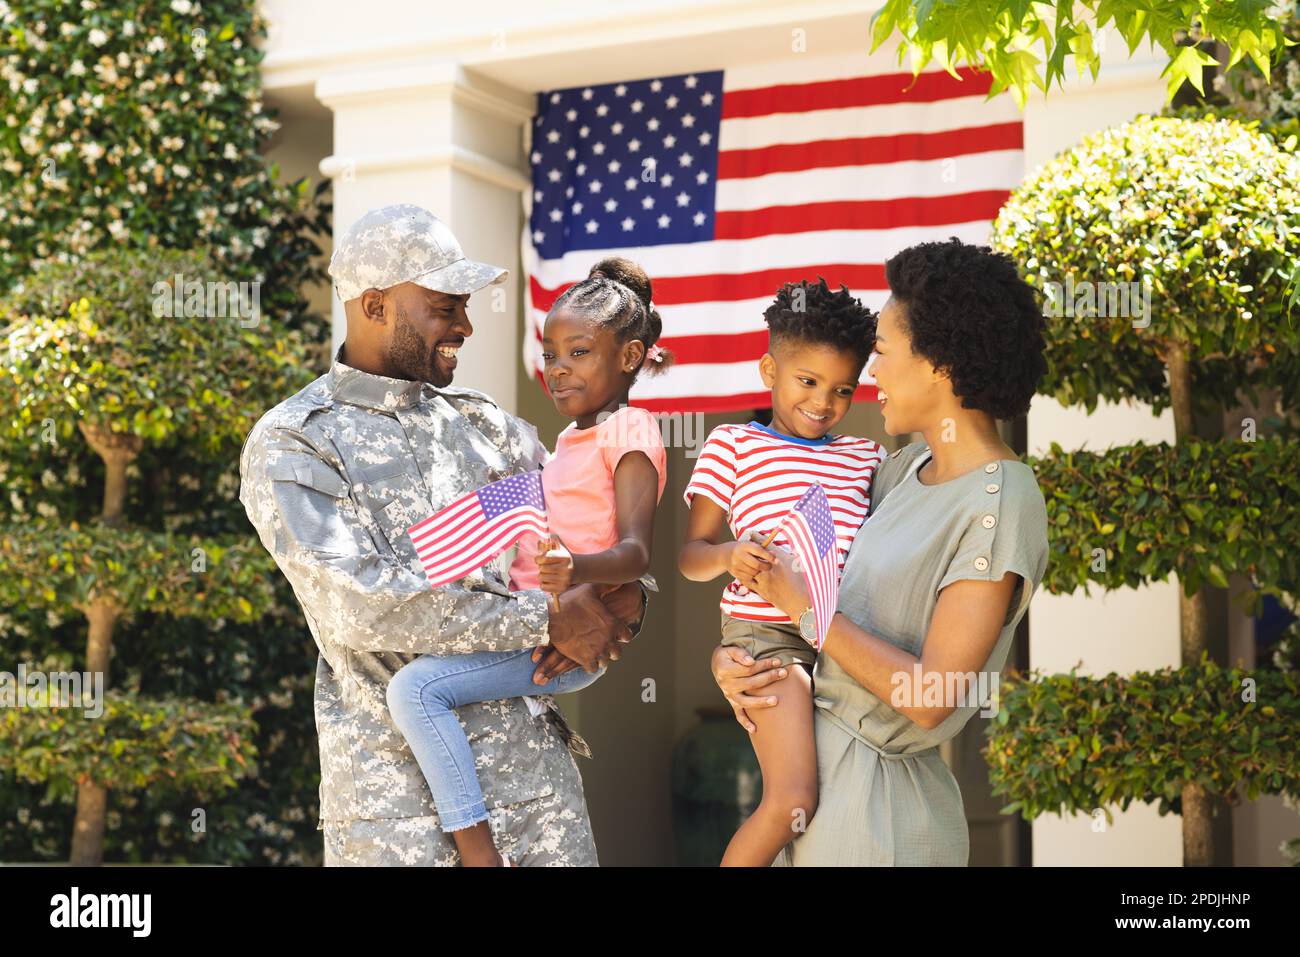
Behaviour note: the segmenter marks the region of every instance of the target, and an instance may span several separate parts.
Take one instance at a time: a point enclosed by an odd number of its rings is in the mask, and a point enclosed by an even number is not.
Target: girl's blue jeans
[[[526,695],[570,693],[590,685],[606,671],[605,666],[590,674],[578,667],[539,686],[531,680],[537,666],[531,659],[532,649],[504,652],[482,652],[445,656],[421,655],[398,671],[387,687],[387,702],[393,719],[412,750],[427,781],[444,831],[460,830],[489,819],[475,769],[474,758],[454,709],[472,703]]]

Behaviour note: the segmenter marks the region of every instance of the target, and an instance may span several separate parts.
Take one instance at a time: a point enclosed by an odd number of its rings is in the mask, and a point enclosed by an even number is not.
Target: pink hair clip
[[[650,361],[658,363],[663,361],[663,356],[664,350],[657,344],[651,346],[647,352],[647,357]]]

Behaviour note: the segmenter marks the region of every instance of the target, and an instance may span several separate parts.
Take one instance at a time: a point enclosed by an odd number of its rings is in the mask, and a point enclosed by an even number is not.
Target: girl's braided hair
[[[571,287],[559,296],[553,306],[552,311],[563,306],[596,320],[599,324],[610,328],[619,343],[625,343],[631,339],[639,339],[647,349],[641,364],[634,372],[634,376],[644,369],[654,376],[662,373],[676,359],[672,352],[656,345],[662,331],[662,318],[652,303],[652,281],[639,265],[623,257],[609,257],[592,266],[588,278]]]

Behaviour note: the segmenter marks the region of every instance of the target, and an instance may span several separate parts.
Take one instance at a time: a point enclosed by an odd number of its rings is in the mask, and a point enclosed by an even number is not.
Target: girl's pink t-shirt
[[[658,473],[657,501],[661,499],[666,481],[666,456],[657,420],[645,409],[626,406],[592,427],[579,430],[573,422],[557,438],[555,453],[542,468],[542,484],[550,530],[573,554],[589,554],[605,551],[618,543],[614,474],[622,455],[635,450],[646,454]],[[539,576],[535,558],[539,537],[528,532],[518,543],[518,551],[509,570],[512,589],[538,588]]]

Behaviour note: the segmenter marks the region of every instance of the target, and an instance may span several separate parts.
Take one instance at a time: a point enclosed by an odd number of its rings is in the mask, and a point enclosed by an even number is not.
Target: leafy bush
[[[1010,799],[1002,813],[1020,812],[1027,820],[1044,813],[1092,812],[1102,808],[1109,822],[1113,820],[1108,804],[1116,803],[1124,810],[1134,801],[1157,804],[1159,814],[1181,813],[1183,787],[1190,781],[1232,804],[1264,794],[1281,794],[1300,799],[1300,763],[1294,743],[1295,728],[1300,724],[1300,687],[1294,672],[1226,670],[1205,657],[1198,665],[1092,678],[1075,674],[1013,674],[1001,684],[997,715],[988,725],[985,752],[994,793]]]
[[[1229,574],[1243,574],[1258,586],[1243,596],[1255,607],[1264,593],[1284,594],[1300,586],[1300,554],[1294,545],[1300,540],[1300,447],[1291,442],[1195,441],[1179,446],[1136,444],[1100,452],[1066,451],[1053,442],[1050,456],[1030,459],[1045,498],[1050,532],[1050,556],[1044,586],[1053,593],[1068,593],[1094,582],[1106,589],[1137,586],[1176,574],[1189,595],[1205,583],[1227,589]]]
[[[126,699],[200,713],[200,705],[233,709],[255,722],[244,739],[261,757],[220,800],[205,799],[209,829],[195,835],[188,822],[200,795],[163,788],[112,791],[104,853],[118,860],[232,863],[320,863],[320,839],[315,827],[319,773],[311,699],[317,653],[290,588],[267,564],[237,499],[239,443],[260,413],[307,382],[328,365],[328,324],[307,312],[306,287],[323,279],[318,239],[329,232],[329,208],[307,180],[284,184],[260,154],[276,124],[262,104],[259,71],[264,24],[250,0],[127,0],[112,4],[16,0],[0,6],[0,84],[7,108],[0,129],[0,164],[7,186],[0,212],[0,295],[9,307],[0,327],[11,361],[0,362],[0,538],[10,550],[0,606],[0,659],[53,672],[85,668],[86,622],[65,600],[88,595],[86,575],[137,605],[118,625],[112,650],[112,686]],[[67,858],[73,808],[48,788],[0,771],[0,861]],[[189,322],[153,315],[154,286],[181,271],[187,280],[259,284],[260,323]],[[91,436],[134,455],[115,476],[87,441]],[[121,484],[119,526],[111,531],[96,519],[114,482]],[[206,570],[191,572],[195,546],[205,549]],[[37,549],[42,526],[49,534],[46,554]],[[42,578],[60,600],[47,602]],[[169,600],[184,616],[162,610]]]
[[[1285,594],[1298,583],[1294,544],[1300,519],[1300,480],[1290,412],[1300,394],[1300,326],[1290,316],[1300,277],[1300,162],[1289,145],[1232,118],[1145,117],[1089,136],[1026,178],[994,223],[994,244],[1017,260],[1027,281],[1048,293],[1046,341],[1050,371],[1039,391],[1092,412],[1101,400],[1136,400],[1173,411],[1175,446],[1133,445],[1100,453],[1053,451],[1034,462],[1047,500],[1051,551],[1046,587],[1067,592],[1093,581],[1110,590],[1178,575],[1182,668],[1163,679],[1173,696],[1117,696],[1111,721],[1164,721],[1204,667],[1211,627],[1206,587],[1224,588],[1234,571],[1249,575],[1255,603],[1262,593]],[[1001,716],[1006,732],[1026,741],[1014,767],[997,763],[1013,756],[1006,746],[988,751],[991,766],[1028,817],[1072,800],[1095,806],[1120,798],[1175,800],[1183,817],[1184,864],[1213,864],[1212,802],[1224,798],[1226,775],[1188,757],[1200,746],[1202,727],[1175,717],[1163,725],[1165,738],[1130,736],[1124,758],[1098,762],[1090,779],[1076,741],[1063,757],[1061,740],[1073,740],[1072,722],[1094,722],[1092,714],[1053,703],[1060,677],[1029,683],[1028,701],[1045,700],[1049,723],[1022,707]],[[1223,442],[1198,433],[1196,411],[1221,414],[1261,386],[1277,390],[1287,426],[1249,441]],[[1222,762],[1252,769],[1258,735],[1275,731],[1273,713],[1234,712],[1253,734],[1215,734]],[[1220,731],[1226,705],[1198,716]],[[1195,700],[1200,704],[1226,692],[1206,685]],[[1294,707],[1277,709],[1294,726]],[[1119,765],[1123,775],[1106,777],[1105,769]],[[1010,779],[1022,771],[1032,779],[1018,783]]]
[[[1045,291],[1048,283],[1150,283],[1150,325],[1135,329],[1132,316],[1049,314],[1046,333],[1049,373],[1040,390],[1066,405],[1081,404],[1091,412],[1100,400],[1137,399],[1159,412],[1172,403],[1165,372],[1173,345],[1184,349],[1190,360],[1191,397],[1202,410],[1235,403],[1238,389],[1263,384],[1285,385],[1287,402],[1295,401],[1294,357],[1300,344],[1300,322],[1287,321],[1291,275],[1300,256],[1300,160],[1267,136],[1235,120],[1140,117],[1126,125],[1097,132],[1029,175],[1005,204],[994,224],[994,244],[1016,257],[1028,282]]]

